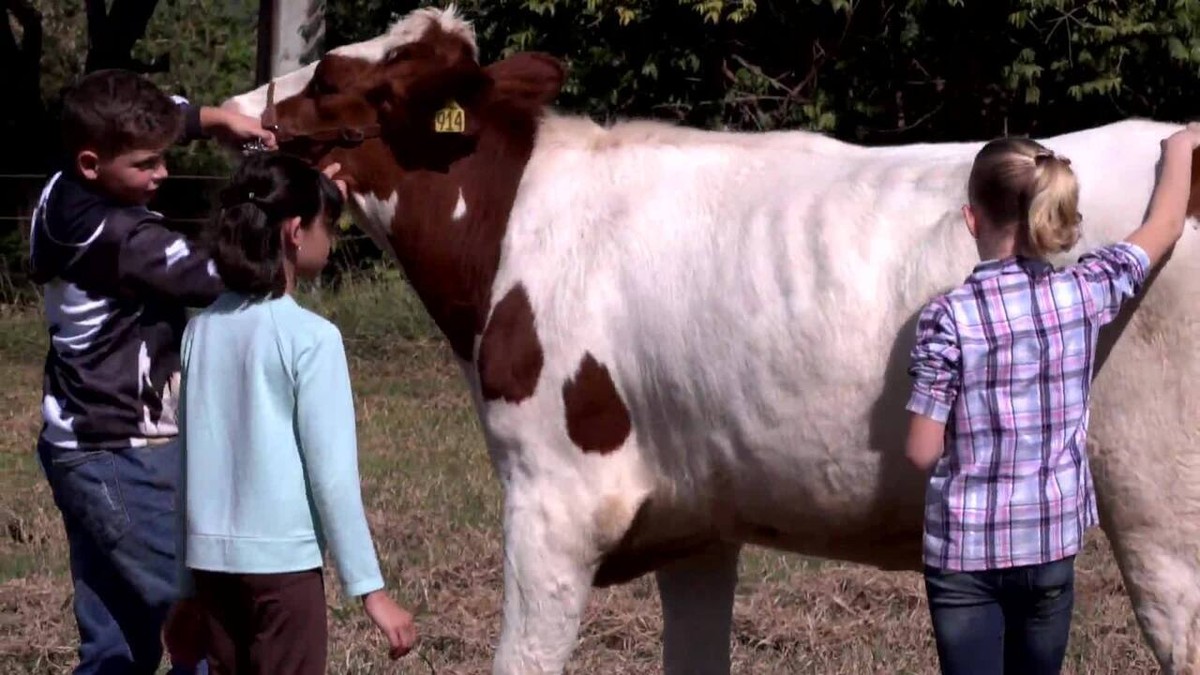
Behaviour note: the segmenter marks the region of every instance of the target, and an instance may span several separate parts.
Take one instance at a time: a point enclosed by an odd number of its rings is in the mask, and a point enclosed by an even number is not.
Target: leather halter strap
[[[273,132],[279,145],[300,141],[319,143],[330,143],[343,146],[355,146],[370,138],[378,138],[381,134],[380,125],[374,124],[359,126],[343,126],[319,128],[308,132],[282,128],[279,123],[275,101],[275,81],[268,84],[266,105],[262,114],[261,121],[263,128]]]

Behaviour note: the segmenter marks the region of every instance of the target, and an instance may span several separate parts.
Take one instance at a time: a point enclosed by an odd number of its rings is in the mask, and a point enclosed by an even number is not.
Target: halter
[[[373,124],[353,127],[349,126],[329,127],[304,132],[285,129],[279,125],[275,101],[275,82],[271,81],[268,86],[266,106],[260,120],[263,128],[274,133],[278,146],[299,141],[307,141],[319,143],[330,143],[346,147],[354,147],[371,138],[378,138],[381,134],[380,124]],[[266,150],[266,146],[258,138],[244,146],[246,152]]]

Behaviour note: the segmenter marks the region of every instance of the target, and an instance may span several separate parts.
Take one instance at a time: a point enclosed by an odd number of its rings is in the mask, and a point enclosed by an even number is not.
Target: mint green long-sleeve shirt
[[[323,551],[328,544],[346,595],[355,597],[384,587],[363,507],[358,470],[355,417],[349,372],[340,332],[331,322],[299,306],[290,296],[256,302],[228,292],[190,321],[183,336],[182,427],[185,472],[181,500],[186,504],[185,565],[192,570],[253,574],[293,572],[321,567]]]

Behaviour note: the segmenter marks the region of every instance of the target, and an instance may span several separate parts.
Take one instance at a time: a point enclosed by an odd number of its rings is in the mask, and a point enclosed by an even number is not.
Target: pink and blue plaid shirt
[[[1122,304],[1140,290],[1150,265],[1144,250],[1123,241],[1085,255],[1076,264],[1057,271],[1044,261],[1018,257],[981,262],[963,285],[934,299],[920,314],[909,372],[914,382],[907,410],[946,424],[945,450],[932,472],[925,500],[924,562],[928,566],[949,571],[974,571],[1053,562],[1077,553],[1085,530],[1098,522],[1094,491],[1086,454],[1089,394],[1099,328],[1115,318]]]

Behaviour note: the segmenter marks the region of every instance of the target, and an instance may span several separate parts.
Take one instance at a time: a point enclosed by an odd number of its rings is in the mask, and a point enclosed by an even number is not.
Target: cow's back
[[[917,312],[933,295],[963,281],[978,259],[961,219],[967,173],[979,144],[947,144],[867,149],[800,132],[751,135],[708,133],[641,124],[607,130],[573,119],[547,120],[512,214],[494,294],[498,298],[518,280],[526,289],[537,321],[548,373],[569,375],[585,350],[607,365],[629,410],[636,434],[620,460],[639,476],[659,508],[713,520],[725,536],[812,553],[892,565],[903,541],[905,559],[912,565],[911,544],[919,539],[923,481],[902,458],[909,381],[905,371]],[[1086,247],[1123,237],[1140,220],[1152,185],[1158,138],[1169,132],[1164,124],[1147,130],[1133,123],[1055,139],[1048,144],[1074,159],[1083,187]],[[1169,269],[1145,305],[1166,306],[1197,277]],[[1132,366],[1163,354],[1162,347],[1125,340],[1117,352]],[[1096,416],[1120,403],[1100,384]],[[1124,146],[1123,162],[1106,161],[1107,146]],[[1139,392],[1152,385],[1148,378],[1135,378]],[[1111,432],[1119,445],[1129,436]]]

